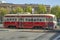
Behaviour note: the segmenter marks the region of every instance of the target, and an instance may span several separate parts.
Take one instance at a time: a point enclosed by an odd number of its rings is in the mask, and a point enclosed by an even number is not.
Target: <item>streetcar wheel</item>
[[[41,27],[39,26],[34,26],[33,29],[41,29]]]
[[[48,30],[54,30],[54,28],[52,27],[48,27]]]
[[[16,29],[16,26],[8,26],[8,28],[12,29]]]

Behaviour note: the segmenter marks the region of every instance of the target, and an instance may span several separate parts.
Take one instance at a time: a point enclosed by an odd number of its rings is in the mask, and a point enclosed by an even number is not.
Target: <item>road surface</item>
[[[31,32],[33,31],[28,32],[24,31],[26,32],[22,31],[17,31],[20,30],[20,29],[15,30],[16,29],[13,30],[12,28],[10,31],[10,28],[8,32],[8,30],[3,31],[5,30],[0,30],[0,40],[59,40],[60,36],[60,33],[58,32],[44,32],[39,31],[37,32],[38,31],[34,32],[36,31]],[[21,29],[22,30],[27,30],[25,29]],[[28,28],[28,30],[29,30],[29,29]]]

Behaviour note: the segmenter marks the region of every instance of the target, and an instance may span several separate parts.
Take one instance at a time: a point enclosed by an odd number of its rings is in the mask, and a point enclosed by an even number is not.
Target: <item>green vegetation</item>
[[[27,12],[32,13],[32,7],[31,6],[27,6],[24,11]]]
[[[23,8],[19,7],[17,7],[17,8],[12,10],[12,13],[17,14],[15,13],[20,13],[24,12]]]
[[[42,5],[38,5],[38,10],[36,11],[40,14],[41,13],[45,14],[43,13],[46,13],[47,9],[46,10],[46,6]]]
[[[5,14],[9,13],[9,10],[5,8],[1,7],[3,8],[0,8],[0,16],[4,16]]]
[[[3,16],[8,13],[9,13],[9,10],[5,8],[1,7],[3,8],[0,8],[0,24],[1,24],[3,20]]]
[[[51,8],[51,14],[53,14],[57,16],[57,18],[60,18],[60,6],[55,6]]]

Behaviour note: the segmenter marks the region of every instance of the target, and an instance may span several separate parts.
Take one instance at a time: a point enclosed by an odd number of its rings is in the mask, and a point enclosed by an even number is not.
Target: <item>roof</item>
[[[4,16],[50,16],[54,17],[56,15],[50,14],[7,14]]]

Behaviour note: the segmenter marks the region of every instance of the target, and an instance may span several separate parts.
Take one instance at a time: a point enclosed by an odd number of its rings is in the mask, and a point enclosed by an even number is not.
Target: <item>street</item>
[[[30,29],[25,30],[27,29],[0,29],[0,40],[58,40],[58,36],[60,36],[60,33],[58,32],[43,32],[40,30],[33,30],[33,31]],[[27,32],[27,30],[28,30],[28,31]]]

